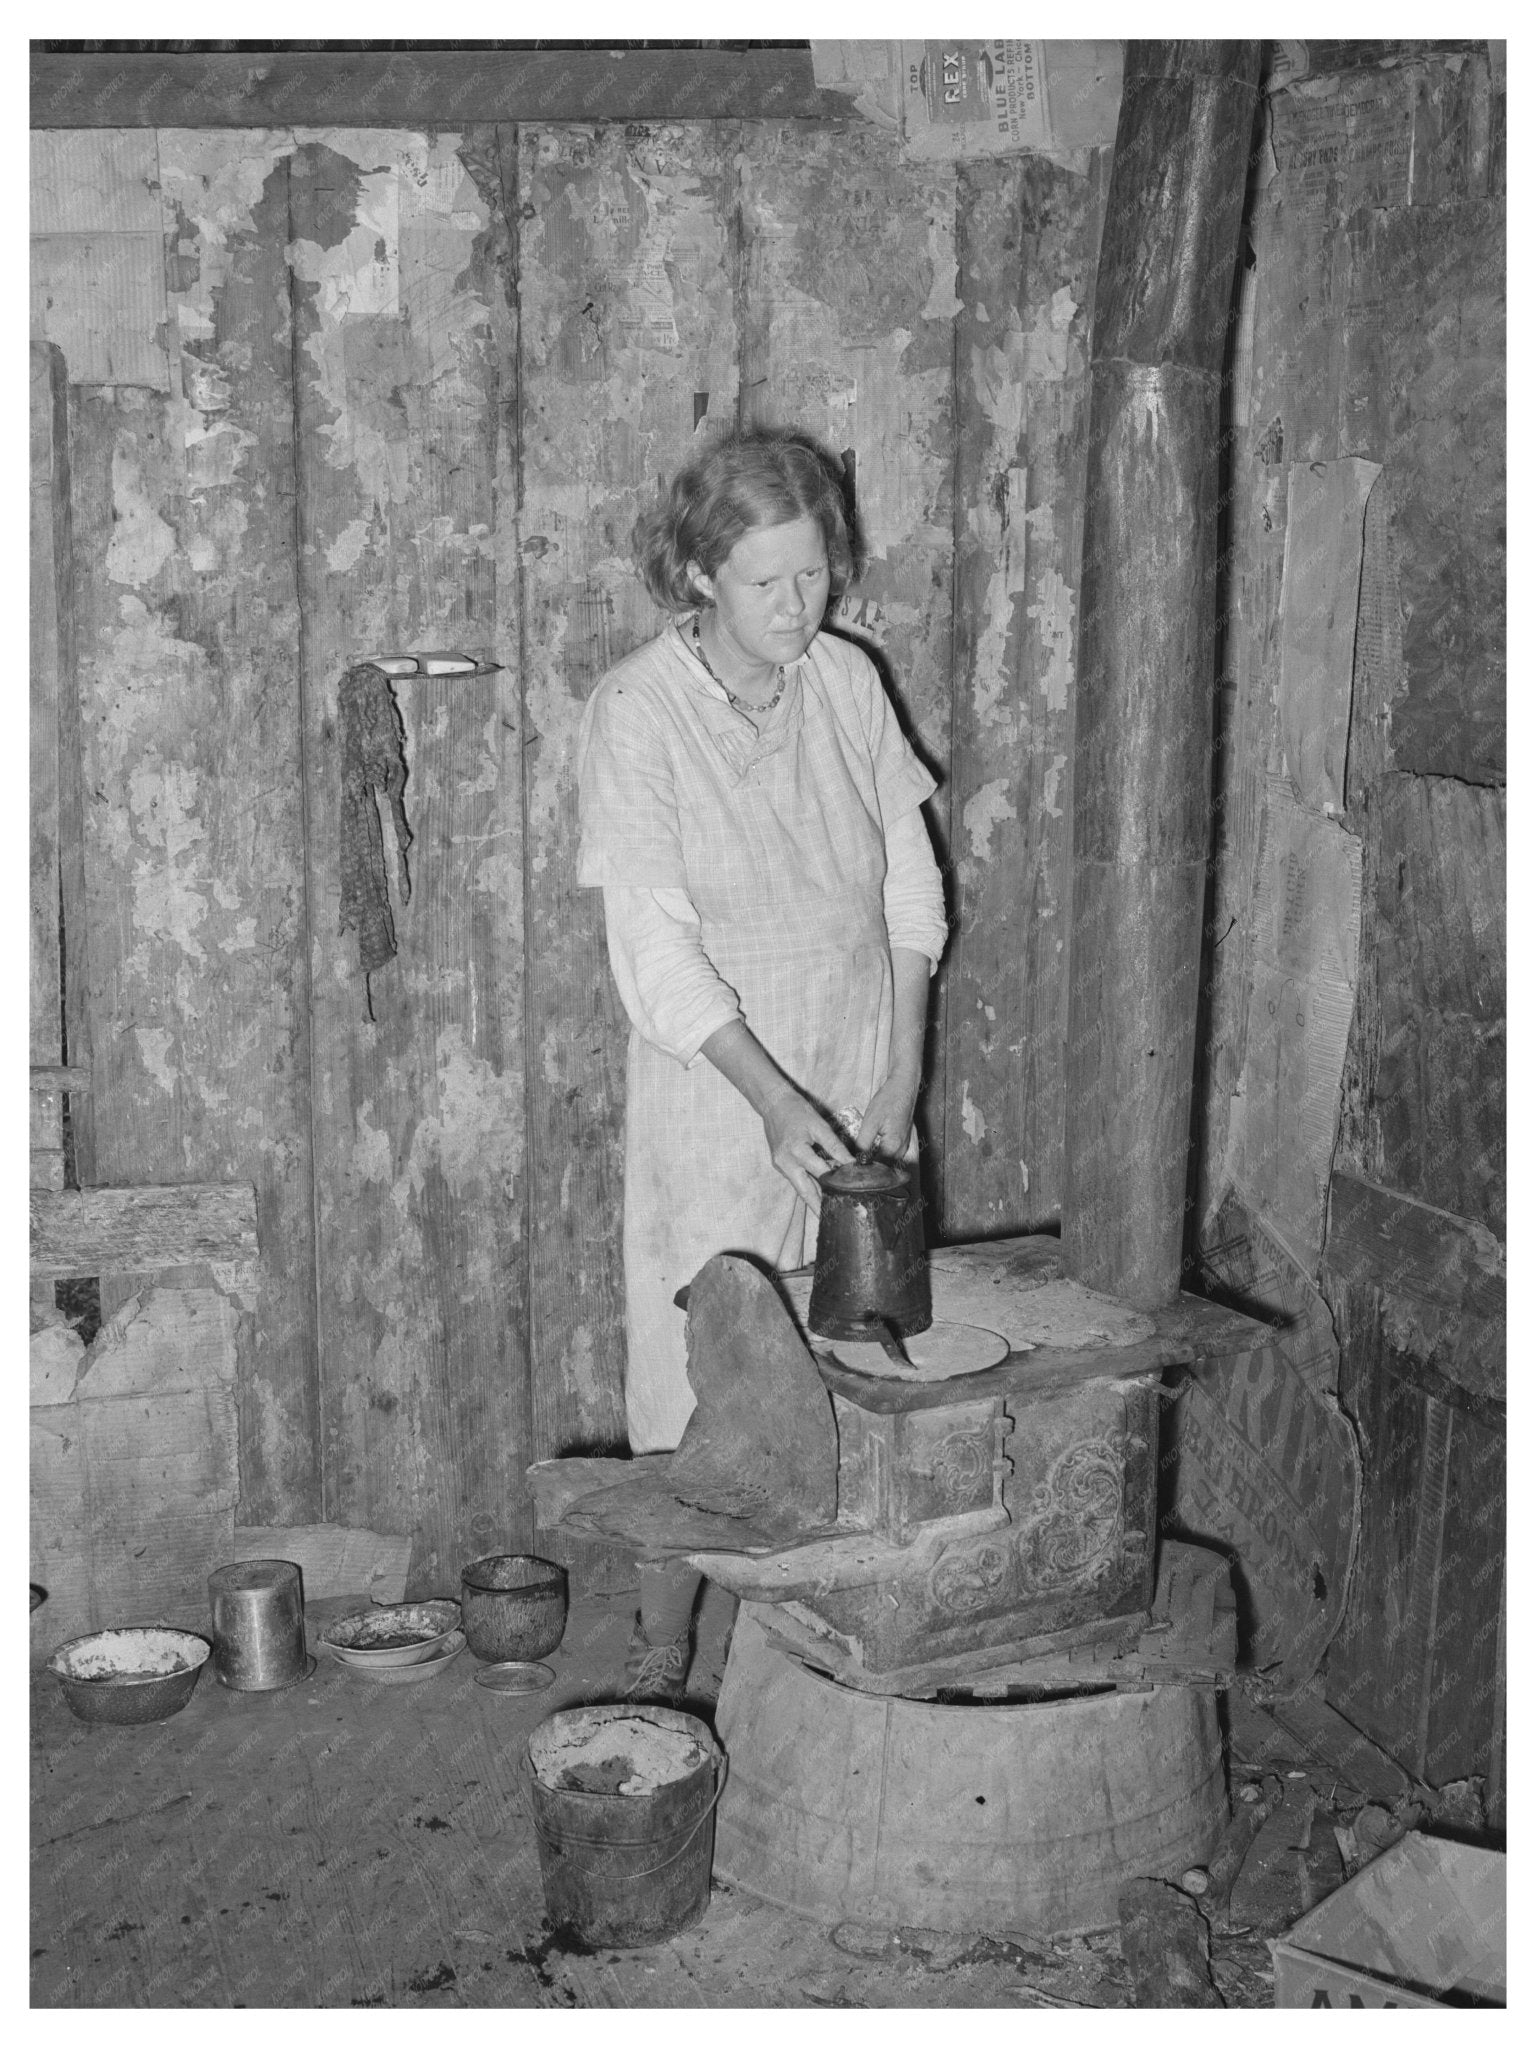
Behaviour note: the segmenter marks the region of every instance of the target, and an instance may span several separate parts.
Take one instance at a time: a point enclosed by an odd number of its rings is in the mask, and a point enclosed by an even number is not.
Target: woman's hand
[[[703,1054],[751,1104],[761,1118],[773,1164],[813,1213],[820,1213],[819,1177],[833,1164],[845,1164],[853,1157],[842,1135],[809,1102],[777,1066],[741,1019],[719,1027],[702,1045]]]
[[[831,1165],[847,1163],[853,1156],[837,1130],[799,1092],[789,1088],[768,1102],[761,1113],[772,1162],[814,1214],[820,1214],[819,1178]]]
[[[914,1112],[921,1079],[921,1074],[892,1071],[872,1098],[862,1118],[857,1137],[860,1152],[875,1151],[891,1160],[899,1160],[905,1155],[911,1136]]]

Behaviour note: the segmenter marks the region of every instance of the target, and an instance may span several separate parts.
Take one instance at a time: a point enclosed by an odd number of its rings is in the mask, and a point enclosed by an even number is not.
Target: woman
[[[581,815],[580,884],[602,887],[610,962],[629,1017],[624,1210],[628,1428],[636,1454],[675,1448],[693,1407],[677,1293],[717,1251],[745,1252],[782,1271],[813,1258],[818,1176],[859,1148],[898,1157],[912,1149],[929,979],[945,941],[942,887],[919,807],[936,785],[903,738],[868,655],[820,629],[828,606],[853,576],[853,560],[838,482],[826,459],[803,435],[758,428],[712,444],[689,460],[635,530],[640,574],[672,623],[602,678],[585,711],[577,752]],[[683,1691],[696,1575],[676,1569],[643,1573],[641,1622],[630,1659],[630,1693],[675,1698]]]

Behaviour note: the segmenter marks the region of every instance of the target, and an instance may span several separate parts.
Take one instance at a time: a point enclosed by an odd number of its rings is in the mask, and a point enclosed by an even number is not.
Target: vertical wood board
[[[1503,783],[1506,763],[1506,520],[1505,234],[1501,203],[1417,207],[1371,220],[1360,250],[1366,290],[1379,312],[1379,381],[1392,396],[1383,458],[1388,466],[1402,618],[1402,688],[1392,705],[1390,733],[1393,766],[1480,783]]]
[[[1061,1212],[1062,1100],[1070,914],[1072,749],[1092,301],[1107,182],[1107,151],[1083,177],[1042,161],[967,166],[960,177],[960,311],[957,319],[956,592],[951,791],[956,923],[947,975],[945,1230],[960,1238],[1042,1227]]]
[[[953,322],[957,308],[956,171],[952,164],[912,162],[883,130],[857,123],[747,123],[737,164],[742,241],[741,392],[744,419],[800,427],[853,465],[853,492],[866,553],[865,569],[827,622],[871,651],[909,739],[940,783],[925,811],[936,854],[948,871],[952,826],[949,790],[954,407]],[[917,1107],[926,1194],[939,1200],[945,1151],[945,970],[930,989],[925,1084]],[[946,872],[947,908],[956,910],[954,876]]]
[[[60,704],[61,688],[59,514],[61,493],[67,489],[67,461],[56,443],[62,438],[63,360],[56,346],[33,342],[29,362],[30,485],[29,490],[29,760],[30,782],[29,900],[29,1057],[33,1067],[58,1064],[63,1050],[60,925]],[[55,1090],[29,1093],[31,1186],[58,1189],[65,1183],[61,1094]],[[52,1288],[44,1285],[43,1300],[52,1300]]]
[[[1389,775],[1378,788],[1376,809],[1380,843],[1375,908],[1375,942],[1379,1029],[1370,1117],[1383,1180],[1504,1235],[1506,1166],[1505,799],[1502,791],[1477,788],[1448,778]]]
[[[524,1520],[523,1179],[522,1072],[511,966],[521,955],[520,721],[516,646],[492,537],[511,512],[505,435],[514,395],[515,330],[505,291],[510,268],[495,141],[375,130],[301,131],[290,167],[303,639],[303,739],[309,884],[323,1496],[321,1519],[414,1535],[412,1590],[449,1591],[465,1555],[510,1541]],[[399,956],[372,976],[372,1023],[353,933],[340,935],[339,683],[346,668],[372,654],[423,648],[463,647],[506,664],[496,676],[401,681],[395,690],[406,733],[409,902],[387,828],[387,874]]]
[[[1334,1297],[1345,1361],[1340,1397],[1360,1431],[1364,1476],[1360,1544],[1346,1623],[1330,1650],[1326,1687],[1328,1700],[1408,1768],[1434,1786],[1491,1771],[1503,1712],[1498,1647],[1504,1576],[1504,1436],[1400,1378],[1382,1332],[1379,1291],[1346,1282]]]
[[[68,472],[55,462],[55,437],[64,365],[57,349],[35,342],[30,350],[30,488],[29,492],[30,626],[30,812],[29,955],[30,959],[29,1050],[33,1066],[56,1064],[62,1059],[59,936],[59,729],[60,663],[56,515],[58,491]]]
[[[612,663],[653,635],[663,624],[632,567],[632,523],[701,432],[736,418],[736,364],[730,227],[732,128],[631,127],[524,129],[519,136],[523,651],[528,729],[525,763],[528,967],[526,1046],[530,1156],[530,1316],[535,1457],[610,1447],[623,1441],[624,1306],[621,1245],[624,1069],[627,1023],[607,966],[600,892],[576,889],[577,816],[574,745],[586,697]]]
[[[74,413],[77,612],[85,787],[87,1000],[94,1020],[92,1115],[82,1143],[82,1181],[115,1184],[241,1179],[257,1182],[264,1288],[241,1382],[243,1482],[250,1504],[268,1515],[314,1510],[314,1285],[310,1222],[303,879],[296,662],[299,635],[292,537],[293,441],[284,249],[288,201],[280,148],[261,136],[162,132],[156,146],[174,382],[166,395],[125,386],[82,392]]]

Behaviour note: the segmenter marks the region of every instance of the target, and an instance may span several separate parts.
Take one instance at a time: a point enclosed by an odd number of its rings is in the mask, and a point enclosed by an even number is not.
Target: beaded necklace
[[[698,615],[694,616],[692,623],[692,638],[695,650],[706,671],[723,689],[731,705],[744,715],[755,720],[766,718],[775,708],[783,696],[786,679],[783,664],[779,665],[777,670],[778,682],[773,696],[763,705],[752,704],[737,697],[714,671],[702,647]]]

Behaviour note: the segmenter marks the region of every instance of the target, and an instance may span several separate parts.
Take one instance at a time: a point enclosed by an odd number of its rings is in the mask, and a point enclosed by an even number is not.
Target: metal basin
[[[47,1660],[47,1668],[56,1677],[68,1707],[81,1721],[119,1725],[145,1724],[165,1720],[181,1710],[192,1695],[211,1647],[203,1638],[186,1631],[162,1627],[130,1627],[93,1633],[60,1645]]]

